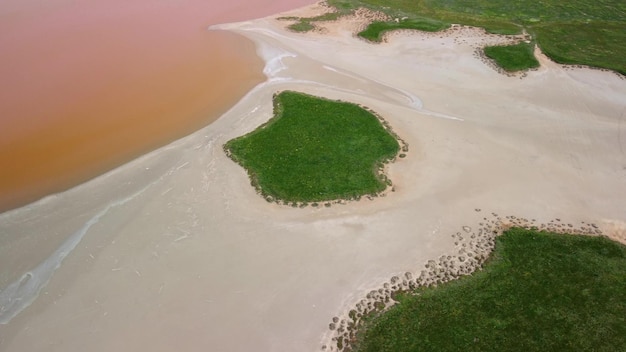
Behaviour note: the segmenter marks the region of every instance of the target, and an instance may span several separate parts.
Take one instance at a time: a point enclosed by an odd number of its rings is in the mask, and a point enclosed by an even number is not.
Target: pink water
[[[232,33],[206,30],[209,25],[261,17],[314,2],[310,0],[229,0],[3,0],[0,4],[0,211],[28,203],[47,194],[63,190],[214,121],[252,87],[263,80],[262,63],[256,56],[253,43]]]

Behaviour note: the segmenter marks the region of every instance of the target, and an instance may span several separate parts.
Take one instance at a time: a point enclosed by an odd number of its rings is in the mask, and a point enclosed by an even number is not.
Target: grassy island
[[[622,0],[604,0],[600,1],[582,0],[524,0],[513,2],[509,0],[327,0],[328,5],[334,8],[334,12],[322,16],[307,18],[290,18],[299,22],[289,27],[294,30],[306,32],[315,28],[313,23],[317,21],[332,20],[351,13],[359,8],[366,8],[384,13],[393,20],[389,21],[374,21],[357,35],[370,41],[379,42],[386,31],[401,29],[415,29],[425,31],[437,31],[448,28],[452,23],[485,28],[489,32],[499,34],[518,34],[525,30],[529,33],[545,54],[558,63],[567,64],[579,64],[613,70],[626,76],[626,2]]]
[[[366,319],[357,331],[357,342],[343,350],[360,351],[524,351],[626,351],[626,246],[602,237],[557,234],[517,228],[512,228],[496,238],[495,249],[481,271],[435,287],[423,287],[394,296],[400,302],[382,314],[376,313]]]
[[[400,150],[400,144],[389,128],[384,125],[374,113],[355,104],[330,100],[296,92],[286,91],[274,96],[274,117],[251,133],[231,140],[225,144],[224,149],[229,156],[247,170],[253,185],[269,201],[280,201],[294,205],[343,199],[357,199],[365,195],[375,195],[387,188],[391,183],[382,173],[383,164],[396,156]]]

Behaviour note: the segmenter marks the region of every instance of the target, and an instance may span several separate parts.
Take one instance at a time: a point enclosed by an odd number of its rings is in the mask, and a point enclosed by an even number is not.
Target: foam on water
[[[270,80],[275,78],[279,73],[287,68],[283,61],[284,58],[291,57],[296,58],[297,54],[275,46],[270,45],[264,42],[257,42],[257,55],[265,62],[265,66],[263,72]]]
[[[263,72],[268,78],[270,80],[278,79],[277,74],[287,68],[283,61],[284,58],[289,57],[297,58],[297,54],[276,46],[273,46],[264,41],[255,41],[257,55],[265,62],[265,66]],[[233,23],[214,25],[208,27],[208,30],[251,30],[247,27],[251,26],[251,22],[247,22]],[[276,34],[265,29],[258,29],[257,32],[266,32],[266,34]]]

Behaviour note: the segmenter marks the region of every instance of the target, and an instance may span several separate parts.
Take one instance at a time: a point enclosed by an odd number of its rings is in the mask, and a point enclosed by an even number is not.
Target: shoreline
[[[0,212],[26,205],[42,197],[67,190],[150,151],[183,137],[213,122],[255,85],[263,81],[262,65],[251,42],[232,33],[205,30],[211,24],[254,18],[310,2],[306,0],[256,1],[256,6],[242,6],[238,1],[225,3],[190,0],[183,6],[174,6],[168,1],[155,5],[143,0],[130,4],[98,1],[87,4],[68,4],[62,0],[51,0],[44,11],[35,5],[14,0],[8,0],[0,8],[6,20],[0,25],[0,44],[6,52],[0,71],[3,81],[0,90],[0,167],[11,171],[0,174]]]
[[[66,258],[36,301],[8,324],[0,326],[2,350],[108,351],[119,348],[165,350],[182,347],[192,351],[212,346],[233,351],[265,350],[270,351],[318,350],[333,317],[395,273],[404,273],[458,248],[449,234],[468,224],[481,223],[480,207],[501,214],[522,214],[545,224],[554,217],[596,223],[604,233],[624,233],[626,221],[618,211],[626,206],[616,129],[626,84],[607,73],[585,70],[565,70],[554,64],[529,73],[523,81],[500,75],[476,58],[469,43],[485,39],[468,30],[462,39],[400,35],[376,47],[354,38],[339,22],[325,35],[291,33],[274,17],[220,26],[253,39],[271,77],[253,89],[215,123],[80,186],[20,210],[0,214],[0,266],[14,271],[0,273],[1,287],[30,268],[14,254],[27,252],[34,239],[50,251],[58,247],[54,234],[72,234],[106,209],[110,209],[89,228],[81,242]],[[266,203],[250,186],[246,173],[222,152],[224,142],[251,131],[272,116],[272,94],[285,88],[366,106],[379,113],[412,148],[403,162],[388,165],[388,174],[397,191],[371,202],[356,202],[329,208],[296,209]],[[108,206],[134,195],[129,201],[112,208]]]
[[[363,323],[362,318],[372,314],[384,314],[385,310],[398,303],[394,298],[395,294],[414,290],[423,287],[434,287],[472,275],[475,271],[480,271],[493,252],[496,238],[510,228],[531,229],[564,235],[595,236],[607,238],[622,244],[626,245],[626,231],[623,227],[621,233],[612,233],[607,237],[597,224],[581,221],[575,225],[556,218],[546,223],[538,223],[536,219],[528,219],[514,215],[500,216],[496,213],[486,214],[477,224],[464,225],[451,235],[455,242],[455,248],[452,252],[443,254],[437,258],[432,258],[423,264],[403,273],[397,273],[381,284],[344,306],[340,313],[329,319],[328,329],[321,341],[321,351],[337,352],[344,351],[348,341],[354,341],[357,333]],[[476,207],[475,212],[481,213],[482,209]]]

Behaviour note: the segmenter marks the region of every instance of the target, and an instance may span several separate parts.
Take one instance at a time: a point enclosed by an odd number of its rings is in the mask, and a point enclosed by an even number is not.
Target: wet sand
[[[512,40],[469,28],[434,34],[407,32],[390,35],[386,44],[372,45],[351,36],[362,21],[357,18],[327,24],[323,33],[297,34],[284,30],[285,22],[263,19],[221,26],[254,40],[270,80],[256,87],[217,121],[194,133],[68,191],[0,215],[0,287],[5,289],[22,278],[24,288],[43,278],[47,282],[34,302],[0,328],[0,351],[109,351],[116,350],[319,351],[330,336],[329,324],[333,316],[342,316],[372,289],[377,289],[393,275],[420,271],[429,260],[459,253],[457,232],[468,233],[464,227],[478,229],[486,214],[513,215],[546,224],[557,217],[567,224],[594,223],[607,234],[624,234],[626,199],[623,116],[626,81],[611,72],[563,67],[540,55],[542,67],[522,78],[501,75],[474,53],[478,46]],[[272,117],[272,95],[283,88],[363,104],[380,114],[409,146],[407,157],[389,165],[387,172],[396,189],[383,198],[327,207],[298,209],[269,203],[255,193],[244,170],[225,156],[222,144],[254,129]],[[48,276],[43,263],[60,266]],[[303,11],[313,13],[321,9],[312,6]]]
[[[214,121],[254,86],[264,80],[261,61],[256,57],[253,44],[248,40],[232,33],[205,30],[209,25],[254,18],[310,3],[302,0],[245,2],[201,1],[121,1],[77,2],[62,0],[29,2],[8,0],[0,4],[0,45],[3,53],[0,62],[0,167],[0,212],[30,202],[48,194],[64,190],[155,148],[188,134]]]

